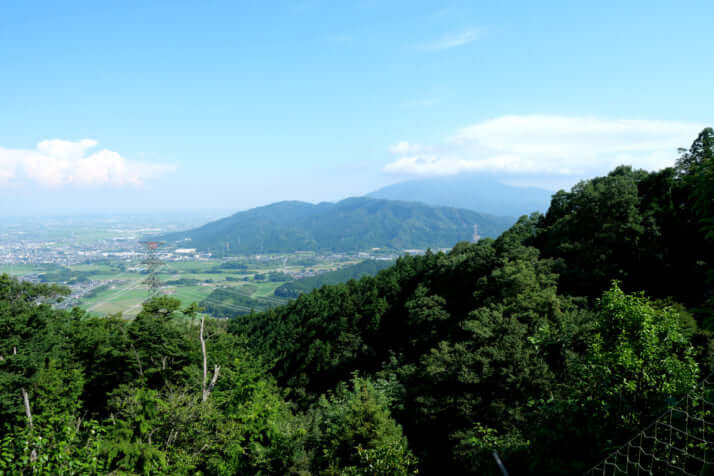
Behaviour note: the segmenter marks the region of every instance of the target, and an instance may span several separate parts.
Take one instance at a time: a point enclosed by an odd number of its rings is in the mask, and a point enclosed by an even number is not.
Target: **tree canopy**
[[[31,284],[0,275],[0,474],[267,474],[330,475],[500,474],[491,454],[496,451],[512,474],[578,474],[643,428],[668,405],[686,395],[714,368],[714,282],[713,263],[714,173],[712,129],[705,129],[672,168],[650,173],[624,166],[555,194],[547,213],[524,216],[497,238],[456,244],[450,251],[403,257],[375,275],[305,291],[285,305],[224,320],[207,317],[196,304],[182,309],[178,300],[163,295],[147,301],[134,321],[115,316],[97,319],[78,309],[60,310],[52,306],[68,292],[60,286]]]

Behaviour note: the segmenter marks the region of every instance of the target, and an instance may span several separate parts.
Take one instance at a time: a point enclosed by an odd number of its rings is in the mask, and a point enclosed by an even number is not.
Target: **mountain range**
[[[513,218],[495,216],[457,208],[433,206],[421,203],[379,199],[367,197],[353,197],[335,203],[325,202],[317,204],[295,201],[284,201],[240,212],[191,230],[163,235],[160,239],[211,252],[217,256],[263,253],[284,253],[297,251],[340,252],[351,252],[378,248],[397,251],[408,249],[448,248],[460,241],[472,241],[478,237],[496,237],[514,222]]]
[[[552,193],[548,190],[532,187],[520,187],[503,184],[489,177],[477,174],[461,174],[452,176],[426,178],[407,181],[384,187],[367,195],[367,197],[395,200],[417,201],[432,205],[453,207],[467,209],[487,214],[517,217],[537,211],[544,212],[549,206]]]

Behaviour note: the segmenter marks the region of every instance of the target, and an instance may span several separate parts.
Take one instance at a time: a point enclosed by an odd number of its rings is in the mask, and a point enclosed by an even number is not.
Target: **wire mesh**
[[[587,472],[584,476],[647,475],[670,475],[701,476],[714,473],[714,387],[711,374],[692,392],[672,406],[646,428]]]

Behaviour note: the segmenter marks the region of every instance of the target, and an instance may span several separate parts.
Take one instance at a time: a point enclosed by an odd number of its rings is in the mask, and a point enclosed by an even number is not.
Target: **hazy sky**
[[[709,1],[487,2],[358,1],[104,2],[6,1],[0,3],[0,215],[53,214],[204,209],[236,210],[284,199],[333,200],[364,193],[409,177],[470,172],[488,173],[510,182],[558,188],[626,162],[651,170],[672,164],[678,146],[688,146],[702,127],[712,124],[714,71],[713,3]]]

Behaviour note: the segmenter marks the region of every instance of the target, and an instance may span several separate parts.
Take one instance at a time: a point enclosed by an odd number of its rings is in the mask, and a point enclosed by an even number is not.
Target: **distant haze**
[[[466,174],[453,176],[428,178],[408,181],[385,187],[368,194],[369,197],[397,200],[408,200],[421,202],[432,205],[447,206],[472,210],[493,215],[516,217],[534,212],[545,212],[549,205],[552,192],[543,189],[532,187],[517,187],[503,184],[491,178],[474,174]]]
[[[712,118],[713,3],[619,1],[538,3],[448,0],[443,2],[386,1],[186,2],[53,2],[42,0],[2,2],[0,17],[0,216],[150,213],[219,210],[233,212],[280,201],[337,201],[407,180],[472,173],[487,174],[501,181],[558,190],[625,164],[652,171],[674,164],[678,147],[687,147]],[[508,210],[482,209],[511,214],[526,211],[516,204]]]

